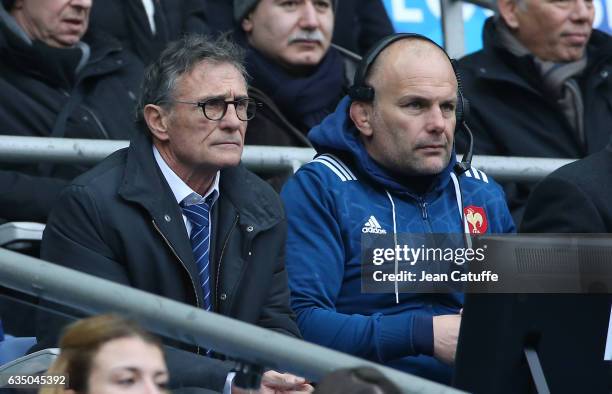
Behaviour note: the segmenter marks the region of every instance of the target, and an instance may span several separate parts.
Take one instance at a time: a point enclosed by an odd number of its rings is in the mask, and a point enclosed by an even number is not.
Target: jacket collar
[[[198,299],[202,300],[202,289],[197,284],[198,273],[191,246],[182,217],[182,212],[154,158],[151,138],[147,131],[139,130],[132,140],[128,149],[125,168],[118,194],[123,199],[143,207],[149,214],[158,230],[188,271],[192,280],[197,282],[193,285]],[[258,185],[259,179],[241,165],[222,170],[220,176],[220,193],[218,202],[212,210],[213,224],[213,241],[211,245],[211,276],[217,278],[218,265],[226,243],[235,229],[235,220],[238,219],[238,225],[244,230],[247,237],[252,237],[259,232],[271,228],[283,219],[283,212],[279,207],[278,198],[271,188]],[[224,265],[222,280],[229,281],[233,284],[237,281],[243,268],[243,259],[232,259]],[[212,296],[216,299],[215,289]]]
[[[147,211],[158,229],[190,273],[192,278],[199,278],[193,259],[193,254],[190,243],[182,217],[182,212],[161,172],[154,159],[151,139],[147,132],[139,130],[133,138],[128,149],[126,165],[121,183],[118,192],[119,196],[125,200],[139,205]]]
[[[262,181],[255,175],[247,171],[243,165],[238,166],[227,168],[221,171],[220,188],[221,197],[228,201],[233,205],[240,215],[240,220],[239,222],[241,226],[254,226],[254,232],[266,230],[272,227],[281,221],[284,216],[283,212],[279,208],[277,194],[265,185],[266,189],[264,190],[261,185]]]
[[[348,115],[351,101],[347,95],[339,103],[335,112],[325,118],[321,124],[315,127],[309,132],[308,136],[318,153],[331,153],[336,154],[344,158],[349,157],[357,170],[375,183],[394,193],[410,195],[414,198],[430,197],[441,192],[450,182],[450,175],[456,163],[456,157],[454,150],[447,166],[438,174],[433,177],[430,189],[424,196],[400,180],[397,175],[392,173],[381,166],[371,158],[358,136],[358,131]]]
[[[124,199],[137,203],[145,208],[152,216],[158,224],[173,223],[180,225],[172,228],[178,233],[185,234],[183,222],[179,220],[181,216],[180,208],[176,202],[170,189],[156,163],[153,155],[151,138],[145,131],[139,131],[133,139],[128,150],[126,167],[119,193]],[[259,178],[247,171],[243,166],[238,166],[221,170],[220,181],[220,193],[219,200],[226,204],[231,204],[239,215],[241,225],[252,226],[258,230],[266,230],[277,224],[283,217],[283,212],[279,211],[274,192],[262,189]],[[165,215],[170,215],[171,222],[166,221]],[[177,231],[180,226],[182,231]]]

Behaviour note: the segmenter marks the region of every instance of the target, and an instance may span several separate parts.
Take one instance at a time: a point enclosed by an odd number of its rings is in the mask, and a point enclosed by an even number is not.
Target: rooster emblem
[[[464,212],[465,218],[468,224],[468,228],[471,234],[481,234],[486,232],[488,225],[484,209],[480,207],[473,206],[469,206],[464,208]]]

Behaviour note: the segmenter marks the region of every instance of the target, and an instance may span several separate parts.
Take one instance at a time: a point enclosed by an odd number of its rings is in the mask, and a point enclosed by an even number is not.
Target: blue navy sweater
[[[286,264],[294,309],[302,335],[307,340],[434,380],[449,383],[452,369],[433,358],[433,339],[432,316],[458,313],[463,301],[463,294],[399,294],[399,304],[395,299],[395,294],[361,294],[361,239],[365,226],[372,226],[393,234],[393,209],[396,214],[397,233],[460,233],[464,231],[451,172],[456,160],[453,156],[447,168],[435,177],[434,184],[425,195],[419,195],[398,181],[369,157],[348,114],[349,100],[345,97],[334,112],[308,134],[319,155],[315,159],[301,168],[288,182],[281,193],[288,219],[288,238],[286,252]],[[473,169],[459,177],[464,207],[475,206],[485,211],[486,232],[499,233],[516,231],[501,188],[481,171]]]

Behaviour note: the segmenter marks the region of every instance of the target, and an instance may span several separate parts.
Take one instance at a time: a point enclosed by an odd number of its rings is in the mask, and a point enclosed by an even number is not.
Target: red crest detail
[[[468,229],[471,234],[482,234],[486,232],[488,228],[488,222],[486,214],[484,208],[470,205],[471,206],[464,207],[464,216],[466,221],[468,225]]]

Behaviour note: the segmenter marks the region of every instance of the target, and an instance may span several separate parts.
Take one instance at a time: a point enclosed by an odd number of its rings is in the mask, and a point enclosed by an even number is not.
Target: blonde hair
[[[42,387],[37,394],[63,394],[68,389],[85,394],[88,390],[87,384],[93,360],[101,346],[108,342],[116,339],[133,337],[140,338],[145,342],[156,346],[163,351],[161,343],[157,338],[147,332],[135,322],[114,314],[106,314],[80,320],[66,327],[60,341],[60,354],[47,371],[46,374],[62,374],[68,376],[68,387],[56,386]]]

